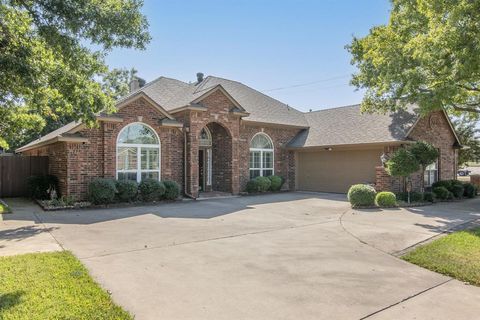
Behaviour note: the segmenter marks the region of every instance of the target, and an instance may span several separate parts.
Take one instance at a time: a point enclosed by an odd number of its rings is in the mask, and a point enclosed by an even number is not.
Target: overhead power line
[[[346,74],[344,75],[338,76],[330,78],[324,79],[306,83],[292,85],[283,87],[279,87],[265,90],[262,92],[267,92],[276,91],[293,88],[308,86],[312,85],[329,81],[347,78],[351,76],[350,74]]]

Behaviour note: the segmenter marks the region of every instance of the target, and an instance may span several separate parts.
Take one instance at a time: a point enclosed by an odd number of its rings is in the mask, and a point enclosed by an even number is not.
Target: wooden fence
[[[21,197],[27,195],[26,179],[33,175],[41,175],[48,174],[48,157],[36,156],[0,156],[0,197]]]

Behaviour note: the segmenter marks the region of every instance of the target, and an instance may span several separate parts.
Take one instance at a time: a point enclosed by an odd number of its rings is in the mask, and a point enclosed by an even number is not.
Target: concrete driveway
[[[16,213],[7,216],[0,226],[0,253],[7,254],[28,250],[52,250],[62,247],[73,252],[89,269],[96,280],[112,293],[114,300],[133,313],[137,319],[415,319],[473,319],[480,313],[480,289],[406,263],[396,257],[402,250],[467,222],[480,218],[480,199],[409,209],[381,210],[351,210],[343,195],[304,193],[282,193],[282,194],[177,203],[148,207],[43,213],[36,207],[19,200],[10,201]],[[35,239],[40,239],[37,248]]]

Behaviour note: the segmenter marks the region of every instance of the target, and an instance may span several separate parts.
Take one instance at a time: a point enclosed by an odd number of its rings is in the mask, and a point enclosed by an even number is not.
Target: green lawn
[[[11,212],[9,207],[5,205],[1,202],[0,203],[0,214],[5,213],[9,213]]]
[[[113,303],[108,293],[98,286],[89,275],[85,267],[69,252],[57,252],[53,253],[46,253],[28,254],[9,257],[0,257],[0,319],[6,320],[13,319],[17,320],[24,319],[32,320],[39,319],[133,319],[129,314]]]
[[[472,230],[455,232],[423,246],[417,248],[404,256],[403,259],[410,262],[428,269],[434,271],[444,274],[468,283],[480,286],[480,227]]]

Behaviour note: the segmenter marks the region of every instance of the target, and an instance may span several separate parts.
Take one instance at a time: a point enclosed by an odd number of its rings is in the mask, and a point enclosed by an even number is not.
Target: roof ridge
[[[177,79],[164,76],[160,76],[151,81],[146,83],[145,85],[139,88],[132,92],[130,92],[126,95],[114,102],[117,104],[122,101],[132,96],[137,93],[142,91],[156,83],[162,79],[171,80],[182,83],[189,86],[190,84],[187,83],[183,81]]]
[[[357,104],[346,105],[344,106],[333,107],[317,110],[312,111],[304,112],[304,114],[316,113],[326,111],[337,109],[344,108],[349,108],[356,107],[362,105],[359,103]]]
[[[255,89],[254,88],[239,81],[227,79],[225,78],[213,76],[210,75],[206,78],[210,77],[224,80],[237,83],[248,88],[249,89],[254,91],[270,99],[274,100],[279,103],[286,107],[294,110],[300,113],[305,113],[292,106],[283,102],[264,93]]]

